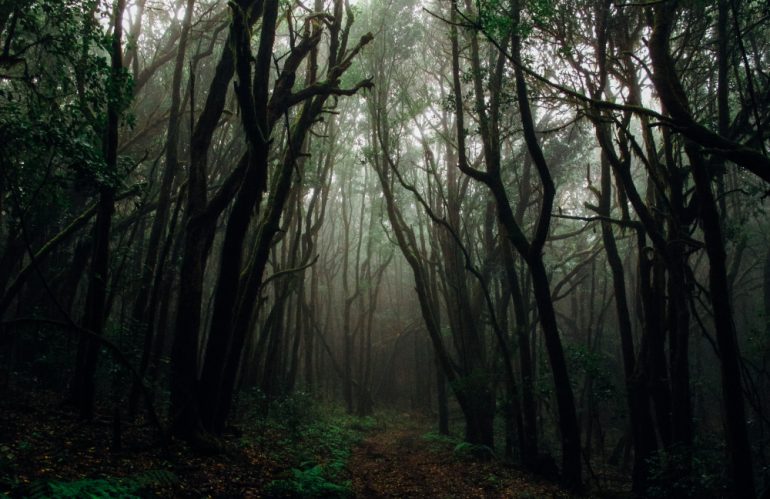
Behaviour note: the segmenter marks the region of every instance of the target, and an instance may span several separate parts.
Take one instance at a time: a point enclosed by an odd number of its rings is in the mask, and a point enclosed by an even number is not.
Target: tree
[[[325,81],[317,81],[314,73],[309,74],[305,89],[292,93],[296,68],[320,41],[322,30],[307,19],[300,43],[292,48],[276,80],[272,94],[268,94],[267,82],[262,76],[270,71],[279,7],[277,2],[266,2],[264,6],[253,3],[234,7],[231,34],[235,50],[236,94],[248,147],[232,177],[232,185],[240,184],[235,192],[235,203],[229,215],[224,242],[224,248],[208,343],[200,383],[200,394],[195,397],[198,334],[193,334],[200,326],[199,313],[191,313],[192,319],[181,313],[177,322],[175,344],[178,385],[171,395],[177,401],[173,410],[181,419],[177,427],[181,436],[194,434],[197,414],[201,414],[204,429],[217,433],[222,431],[228,415],[242,351],[251,323],[270,249],[293,184],[293,174],[307,134],[330,95],[350,95],[371,84],[365,79],[350,89],[338,88],[340,79],[356,55],[371,39],[371,35],[364,35],[357,45],[349,49],[346,43],[353,15],[349,12],[346,27],[342,28],[342,8],[339,1],[335,8],[335,19],[330,32],[332,50]],[[188,244],[192,246],[189,263],[196,268],[194,290],[200,290],[203,267],[218,213],[226,206],[209,204],[205,209],[206,227],[194,230],[188,225]],[[287,121],[287,144],[272,184],[268,187],[268,159],[271,131],[278,120],[283,118]],[[266,209],[257,229],[257,240],[243,275],[240,279],[244,239],[254,211],[260,204],[264,190],[268,190]],[[249,29],[250,12],[261,11],[262,22],[253,79],[250,67]],[[189,304],[180,302],[179,310],[201,310],[200,292],[196,291]],[[289,108],[301,103],[301,109],[292,125],[288,124]],[[190,190],[189,199],[206,200],[201,185],[197,193]],[[189,189],[194,188],[191,177]]]
[[[458,166],[465,173],[489,188],[495,200],[500,221],[511,244],[525,261],[531,274],[533,287],[554,381],[559,412],[559,420],[562,442],[562,472],[565,483],[579,489],[582,483],[581,476],[580,437],[572,390],[569,379],[547,275],[542,256],[543,248],[548,236],[555,194],[555,186],[546,160],[536,135],[524,72],[521,63],[520,5],[514,1],[511,6],[512,24],[508,31],[511,45],[510,55],[513,66],[517,100],[526,147],[534,164],[543,188],[543,196],[540,213],[532,241],[528,240],[516,220],[500,175],[499,150],[486,119],[480,88],[480,81],[476,78],[477,109],[480,114],[481,131],[484,148],[486,171],[482,172],[470,166],[464,152],[465,133],[462,115],[463,109],[459,62],[459,45],[456,34],[457,4],[453,2],[451,22],[452,38],[453,79],[457,120],[457,139],[460,152]],[[474,73],[479,74],[478,55],[473,54]],[[492,88],[492,100],[499,99],[499,82],[497,88]],[[496,112],[497,105],[493,102],[490,106],[492,113]]]

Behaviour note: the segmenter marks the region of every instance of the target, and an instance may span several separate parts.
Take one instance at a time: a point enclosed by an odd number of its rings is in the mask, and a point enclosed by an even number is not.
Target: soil
[[[366,498],[520,498],[569,497],[565,492],[554,485],[542,481],[494,459],[484,462],[460,457],[454,450],[454,446],[446,442],[436,442],[425,437],[425,428],[405,427],[382,430],[370,435],[354,450],[349,467],[353,477],[352,484],[357,497]]]
[[[257,447],[241,445],[238,438],[232,434],[222,441],[222,451],[215,455],[205,455],[190,449],[185,443],[175,442],[165,447],[160,445],[154,429],[140,421],[121,424],[123,445],[121,450],[114,450],[112,438],[114,421],[108,412],[98,412],[93,421],[80,422],[72,411],[60,404],[61,394],[41,393],[8,397],[6,391],[6,398],[0,401],[0,497],[34,497],[41,485],[50,482],[69,482],[77,480],[107,478],[115,480],[145,479],[151,486],[138,494],[149,497],[259,497],[259,492],[288,464],[279,462]],[[175,479],[164,484],[164,472]]]
[[[112,447],[113,421],[108,412],[99,413],[94,421],[82,422],[59,402],[61,394],[37,394],[0,400],[0,497],[30,497],[39,484],[101,478],[130,480],[149,475],[156,484],[138,495],[144,497],[264,497],[265,487],[274,479],[285,475],[296,463],[284,461],[274,452],[268,452],[233,433],[222,439],[222,451],[213,455],[204,455],[179,442],[160,447],[154,429],[142,423],[122,423],[123,448],[117,451]],[[527,474],[494,458],[484,461],[456,452],[456,442],[427,436],[432,424],[405,415],[365,433],[362,441],[353,448],[347,469],[355,496],[362,498],[540,498],[570,497],[557,486]],[[174,477],[174,483],[163,484],[163,471]],[[283,436],[264,434],[261,438],[279,442]]]

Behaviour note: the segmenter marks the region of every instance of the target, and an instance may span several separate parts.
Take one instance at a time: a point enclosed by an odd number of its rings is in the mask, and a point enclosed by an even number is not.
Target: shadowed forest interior
[[[770,3],[755,0],[0,0],[0,497],[769,497],[770,491],[770,225],[767,215],[770,175]]]

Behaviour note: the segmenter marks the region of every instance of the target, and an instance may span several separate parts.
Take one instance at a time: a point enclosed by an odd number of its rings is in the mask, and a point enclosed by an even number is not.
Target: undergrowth
[[[729,493],[729,484],[724,463],[724,443],[702,437],[697,440],[690,453],[678,448],[674,448],[667,453],[660,452],[649,460],[651,476],[651,484],[645,493],[649,497],[705,498],[727,497]]]
[[[462,439],[451,435],[446,435],[433,431],[432,431],[421,436],[426,443],[428,448],[433,451],[441,451],[455,448],[458,444],[462,443]]]
[[[423,435],[422,439],[427,443],[430,450],[439,452],[449,450],[451,450],[455,458],[462,461],[487,460],[496,456],[494,450],[488,446],[472,444],[452,435],[445,435],[435,432],[430,432]]]
[[[58,481],[38,480],[29,485],[25,495],[33,499],[62,498],[118,498],[127,499],[157,497],[162,497],[162,492],[177,486],[178,480],[176,475],[166,470],[151,470],[130,477],[112,478],[83,479],[74,481]]]
[[[353,495],[349,472],[347,466],[353,447],[362,439],[364,434],[378,426],[378,422],[372,417],[357,417],[348,415],[338,407],[319,404],[306,394],[299,393],[270,404],[267,416],[256,417],[257,422],[244,435],[244,445],[255,443],[271,454],[275,459],[285,464],[287,470],[270,482],[264,492],[267,497],[349,497]]]

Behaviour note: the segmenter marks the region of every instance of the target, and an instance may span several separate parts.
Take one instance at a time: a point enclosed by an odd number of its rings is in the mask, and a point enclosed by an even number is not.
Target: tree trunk
[[[207,100],[194,128],[190,148],[190,160],[183,253],[179,279],[179,292],[177,300],[177,315],[171,357],[171,408],[172,430],[176,435],[185,438],[193,438],[201,428],[197,392],[199,339],[200,333],[204,271],[212,242],[217,218],[230,200],[230,190],[239,183],[241,168],[237,168],[212,202],[207,205],[207,169],[208,155],[213,135],[224,109],[228,86],[235,70],[234,37],[231,33],[219,61],[207,95]],[[248,9],[252,16],[248,21],[250,25],[255,22],[260,9]],[[240,9],[247,8],[246,0],[237,2]]]
[[[149,303],[150,294],[156,275],[160,272],[162,264],[159,264],[159,254],[171,204],[171,193],[179,161],[178,149],[182,103],[181,89],[187,42],[191,24],[194,0],[187,0],[185,13],[172,80],[171,93],[171,106],[169,112],[165,162],[166,166],[163,172],[155,215],[150,232],[146,256],[143,267],[139,287],[132,314],[132,322],[144,336],[142,355],[140,362],[139,373],[142,377],[146,373],[150,358],[153,336],[153,316],[148,315]],[[134,412],[139,389],[135,382],[129,401],[129,412]],[[141,3],[140,10],[145,6]]]
[[[109,265],[109,255],[110,231],[114,209],[115,189],[111,175],[117,174],[117,157],[119,126],[122,102],[119,95],[108,103],[106,134],[104,142],[104,158],[108,171],[106,184],[101,187],[96,220],[94,225],[91,262],[83,323],[84,328],[102,336],[106,318],[106,300]],[[80,417],[84,419],[91,419],[93,415],[95,391],[94,377],[99,349],[99,343],[89,338],[83,337],[79,346],[76,369],[72,385],[73,391],[72,395]],[[120,89],[123,69],[122,58],[122,23],[125,0],[116,0],[114,8],[112,43],[111,50],[111,77],[113,84]]]
[[[657,451],[656,440],[653,423],[649,408],[649,400],[644,381],[637,373],[641,372],[636,365],[630,312],[627,298],[623,265],[618,250],[611,223],[605,219],[601,224],[603,242],[612,274],[617,319],[620,336],[632,438],[634,447],[633,488],[637,493],[644,493],[647,488],[649,476],[648,461]],[[601,196],[599,208],[599,214],[609,219],[611,204],[611,177],[609,159],[603,154],[601,162]]]
[[[718,208],[711,187],[711,175],[707,170],[699,149],[694,143],[686,142],[685,146],[690,162],[690,167],[701,209],[700,214],[709,262],[709,283],[722,377],[723,402],[725,411],[729,472],[735,497],[755,497],[751,451],[746,426],[740,367],[740,357],[732,313],[723,236],[720,221]],[[676,120],[686,121],[691,115],[686,95],[677,76],[675,64],[669,53],[669,41],[676,5],[655,6],[652,32],[649,45],[653,71],[652,78],[661,100]]]
[[[522,405],[523,427],[519,437],[521,443],[522,461],[526,466],[535,466],[538,453],[536,406],[534,397],[533,380],[532,352],[529,339],[529,327],[528,314],[515,266],[510,243],[505,240],[502,251],[504,263],[514,311],[515,331],[518,347],[519,366],[521,371],[522,385]]]
[[[701,204],[701,218],[709,261],[709,287],[714,316],[717,344],[719,349],[729,468],[729,475],[732,481],[732,490],[736,497],[755,497],[751,447],[746,426],[746,420],[741,373],[741,360],[733,317],[727,274],[726,255],[718,207],[712,192],[710,176],[696,146],[691,144],[689,153],[692,164],[692,171],[697,193]]]

